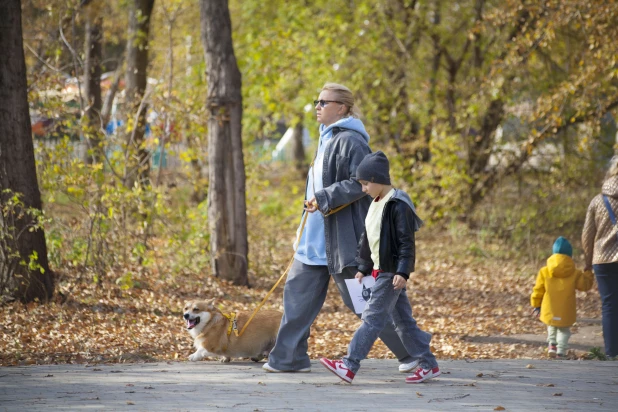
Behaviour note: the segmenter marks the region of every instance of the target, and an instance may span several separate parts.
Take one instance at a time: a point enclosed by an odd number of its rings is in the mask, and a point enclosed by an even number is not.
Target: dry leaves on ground
[[[66,295],[66,300],[44,305],[33,303],[26,305],[15,303],[0,308],[0,365],[55,363],[80,363],[185,360],[192,351],[192,341],[185,329],[181,311],[185,301],[196,297],[217,298],[217,302],[229,310],[253,310],[280,275],[275,269],[271,278],[253,279],[254,288],[237,287],[206,275],[165,276],[155,272],[141,272],[136,278],[141,286],[125,291],[112,282],[104,282],[100,287],[93,284],[74,284],[78,273],[64,273],[58,290]],[[521,343],[502,344],[474,342],[472,338],[528,333],[545,334],[545,326],[529,317],[529,297],[539,266],[517,261],[467,255],[465,247],[455,245],[449,237],[426,236],[417,240],[417,269],[408,283],[407,290],[419,327],[433,333],[432,348],[438,359],[491,358],[538,358],[546,356],[542,347]],[[320,356],[337,357],[343,356],[360,320],[343,305],[335,286],[332,282],[324,308],[314,323],[309,343],[309,354],[313,359]],[[587,293],[578,293],[578,317],[600,318],[599,294],[594,289]],[[394,357],[381,341],[377,341],[370,354],[370,358],[389,358]],[[281,285],[263,308],[281,309],[282,289]],[[132,268],[136,274],[140,268]]]

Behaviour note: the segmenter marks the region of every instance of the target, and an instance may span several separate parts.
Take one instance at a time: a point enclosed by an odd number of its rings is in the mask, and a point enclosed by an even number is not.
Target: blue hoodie
[[[303,233],[302,237],[295,248],[295,258],[305,264],[327,266],[324,218],[321,212],[317,211],[309,214]],[[322,176],[325,150],[333,135],[331,130],[335,127],[352,130],[360,133],[368,143],[370,138],[361,120],[351,117],[346,117],[328,126],[320,125],[320,137],[316,157],[309,171],[306,190],[306,199],[308,200],[314,197],[314,193],[323,189],[323,183],[321,178],[315,179],[314,177]],[[300,225],[297,231],[297,237],[300,230]]]

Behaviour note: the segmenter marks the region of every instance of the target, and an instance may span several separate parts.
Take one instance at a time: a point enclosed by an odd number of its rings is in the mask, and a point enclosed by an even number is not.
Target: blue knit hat
[[[572,247],[568,240],[562,236],[557,238],[553,246],[553,253],[556,254],[561,254],[566,255],[572,257]]]

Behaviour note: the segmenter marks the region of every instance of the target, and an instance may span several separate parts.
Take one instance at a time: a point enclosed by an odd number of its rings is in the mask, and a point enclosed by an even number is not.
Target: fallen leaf
[[[479,373],[475,376],[478,377],[480,377],[478,378],[483,377],[483,373]]]
[[[560,393],[554,393],[553,396],[561,396],[564,394]]]
[[[525,368],[530,369],[535,369],[535,366],[533,364],[529,364],[525,366],[527,367]]]
[[[135,403],[131,401],[127,401],[126,404],[129,405],[135,405]]]
[[[422,397],[423,396],[422,393],[418,392],[416,392],[417,397]]]
[[[505,409],[505,408],[501,406],[497,406],[499,407],[494,408],[494,411],[504,411]]]

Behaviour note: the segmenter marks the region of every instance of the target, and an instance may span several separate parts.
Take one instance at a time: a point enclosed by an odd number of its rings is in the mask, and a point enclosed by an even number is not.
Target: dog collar
[[[232,331],[234,331],[235,336],[239,336],[239,331],[238,333],[236,314],[235,312],[232,312],[229,314],[222,313],[223,316],[227,318],[229,322],[228,329],[227,333],[228,337],[230,336]]]

